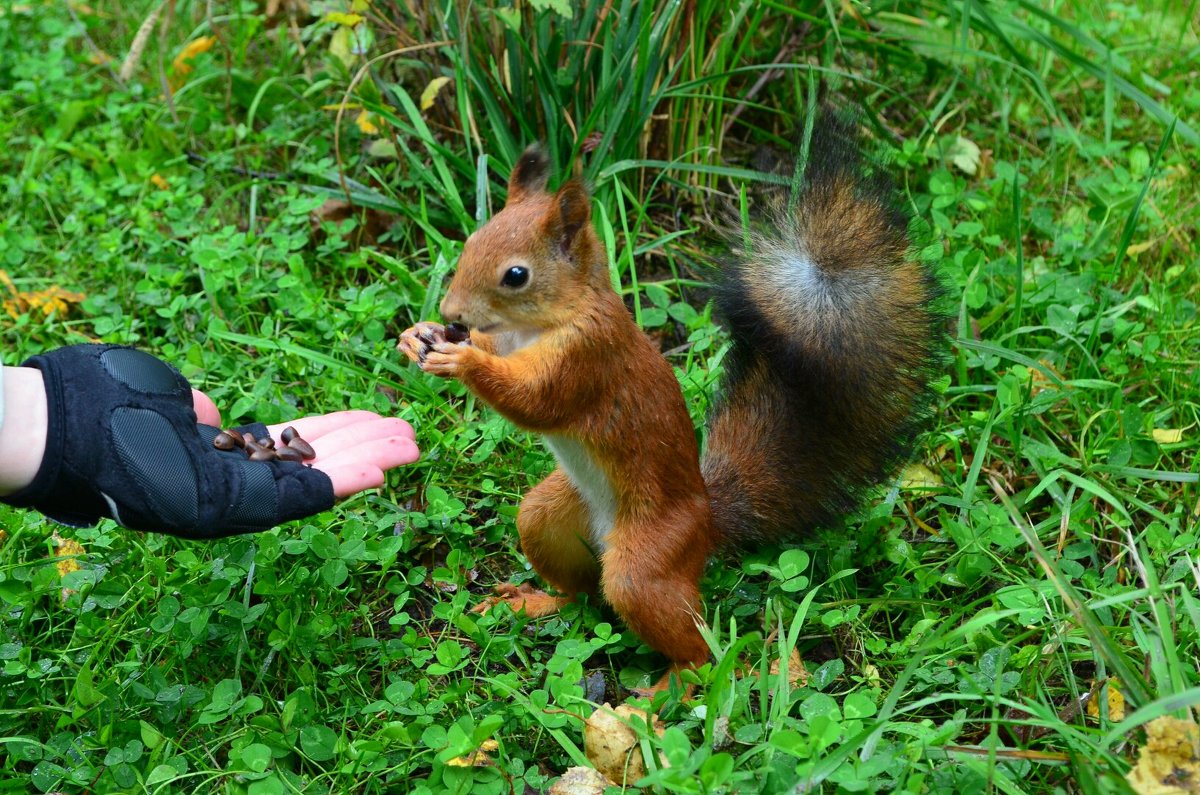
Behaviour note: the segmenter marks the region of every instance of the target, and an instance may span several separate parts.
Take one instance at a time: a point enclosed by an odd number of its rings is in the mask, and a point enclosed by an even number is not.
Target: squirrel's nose
[[[457,322],[461,320],[462,314],[462,308],[458,301],[454,299],[453,295],[448,293],[441,302],[439,311],[445,322]]]

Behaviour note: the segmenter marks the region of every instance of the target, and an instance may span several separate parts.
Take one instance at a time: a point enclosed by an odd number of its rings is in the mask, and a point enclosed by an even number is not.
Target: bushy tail
[[[702,465],[721,541],[734,544],[785,538],[854,510],[866,490],[890,478],[905,460],[932,413],[933,397],[929,385],[946,352],[945,318],[935,307],[940,289],[930,270],[912,256],[905,214],[896,207],[892,186],[882,175],[866,175],[854,124],[826,110],[815,120],[805,172],[789,209],[783,201],[763,213],[761,228],[752,231],[749,250],[735,252],[737,259],[721,273],[717,304],[733,337],[721,399],[709,420],[708,442]]]

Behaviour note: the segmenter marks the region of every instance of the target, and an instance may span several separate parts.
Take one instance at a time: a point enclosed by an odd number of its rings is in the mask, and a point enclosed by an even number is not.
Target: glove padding
[[[86,527],[107,516],[128,528],[204,540],[258,531],[331,508],[336,497],[328,475],[296,461],[250,462],[242,450],[219,451],[211,443],[219,428],[197,424],[190,384],[177,370],[154,357],[132,348],[112,345],[76,345],[31,358],[22,365],[42,371],[48,402],[48,432],[44,459],[31,485],[1,499],[14,506],[35,508],[57,522]],[[268,435],[264,424],[245,427],[256,439]]]

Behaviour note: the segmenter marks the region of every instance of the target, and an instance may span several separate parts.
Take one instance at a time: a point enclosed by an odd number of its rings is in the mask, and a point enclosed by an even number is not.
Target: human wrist
[[[30,485],[37,474],[45,454],[48,426],[47,398],[41,371],[30,367],[6,367],[3,379],[5,417],[0,429],[0,496],[14,493]]]

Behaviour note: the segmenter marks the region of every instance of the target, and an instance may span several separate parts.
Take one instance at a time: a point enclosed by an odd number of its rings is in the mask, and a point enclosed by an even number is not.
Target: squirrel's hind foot
[[[488,598],[473,608],[472,613],[485,614],[500,603],[507,603],[514,613],[523,611],[528,618],[539,618],[557,613],[562,606],[570,602],[570,598],[561,596],[553,596],[526,583],[517,586],[508,583],[499,585],[495,589],[496,595]]]

